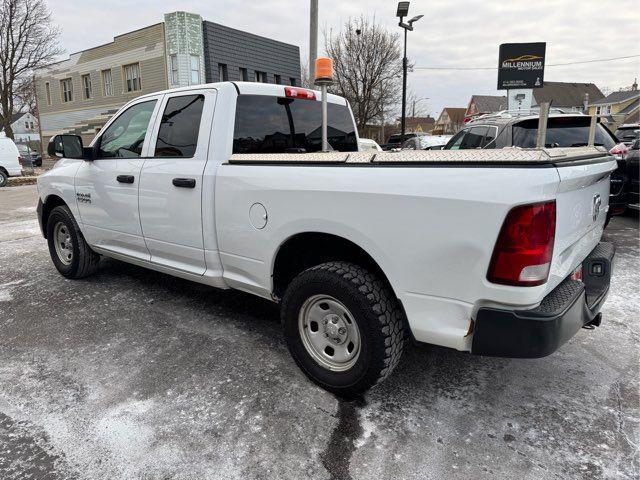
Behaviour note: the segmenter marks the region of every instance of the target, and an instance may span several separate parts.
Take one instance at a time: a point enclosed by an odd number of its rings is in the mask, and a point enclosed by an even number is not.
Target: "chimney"
[[[585,92],[583,104],[583,109],[584,113],[587,113],[589,104],[589,94]]]
[[[638,89],[637,76],[634,80],[634,82],[631,87],[632,91],[637,91]]]

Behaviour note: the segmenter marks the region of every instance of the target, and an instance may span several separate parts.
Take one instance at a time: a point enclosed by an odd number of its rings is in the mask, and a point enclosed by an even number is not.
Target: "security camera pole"
[[[333,84],[333,61],[329,58],[321,57],[316,60],[315,71],[315,85],[321,86],[322,100],[322,152],[328,152],[329,150],[327,126],[328,122],[327,99],[327,87]]]
[[[398,4],[396,17],[400,18],[399,22],[399,26],[404,29],[404,45],[403,68],[403,79],[402,102],[401,125],[401,135],[400,144],[402,145],[404,142],[406,123],[406,94],[407,72],[408,63],[407,54],[407,31],[413,31],[413,23],[419,20],[423,15],[415,16],[406,23],[403,22],[403,18],[407,16],[409,8],[410,2],[406,1],[400,1]]]

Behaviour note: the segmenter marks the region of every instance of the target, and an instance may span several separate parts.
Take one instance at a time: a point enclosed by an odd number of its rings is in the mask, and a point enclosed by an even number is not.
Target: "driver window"
[[[109,127],[105,129],[100,139],[98,154],[97,158],[135,158],[141,156],[144,141],[149,124],[156,102],[155,100],[135,104],[121,113]]]

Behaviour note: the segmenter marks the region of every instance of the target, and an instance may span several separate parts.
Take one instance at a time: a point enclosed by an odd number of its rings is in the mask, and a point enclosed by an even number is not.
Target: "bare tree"
[[[52,24],[50,13],[44,0],[0,0],[0,127],[4,128],[5,133],[8,137],[13,138],[13,132],[11,128],[11,118],[14,111],[17,89],[29,82],[34,70],[43,67],[50,62],[63,51],[58,45],[59,29]]]
[[[353,109],[358,128],[362,129],[369,123],[382,117],[382,112],[388,112],[397,101],[400,94],[399,87],[402,69],[401,50],[399,35],[390,33],[374,20],[362,16],[358,17],[350,17],[345,23],[342,30],[335,35],[331,32],[325,34],[325,51],[333,59],[336,83],[330,90],[347,98]]]

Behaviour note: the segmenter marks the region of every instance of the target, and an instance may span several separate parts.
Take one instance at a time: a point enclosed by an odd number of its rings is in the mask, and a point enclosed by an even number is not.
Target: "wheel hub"
[[[306,350],[320,366],[331,371],[344,371],[350,369],[356,362],[359,356],[361,343],[359,328],[354,318],[345,305],[333,297],[326,295],[314,295],[305,301],[300,310],[299,317],[299,330],[302,342]]]

